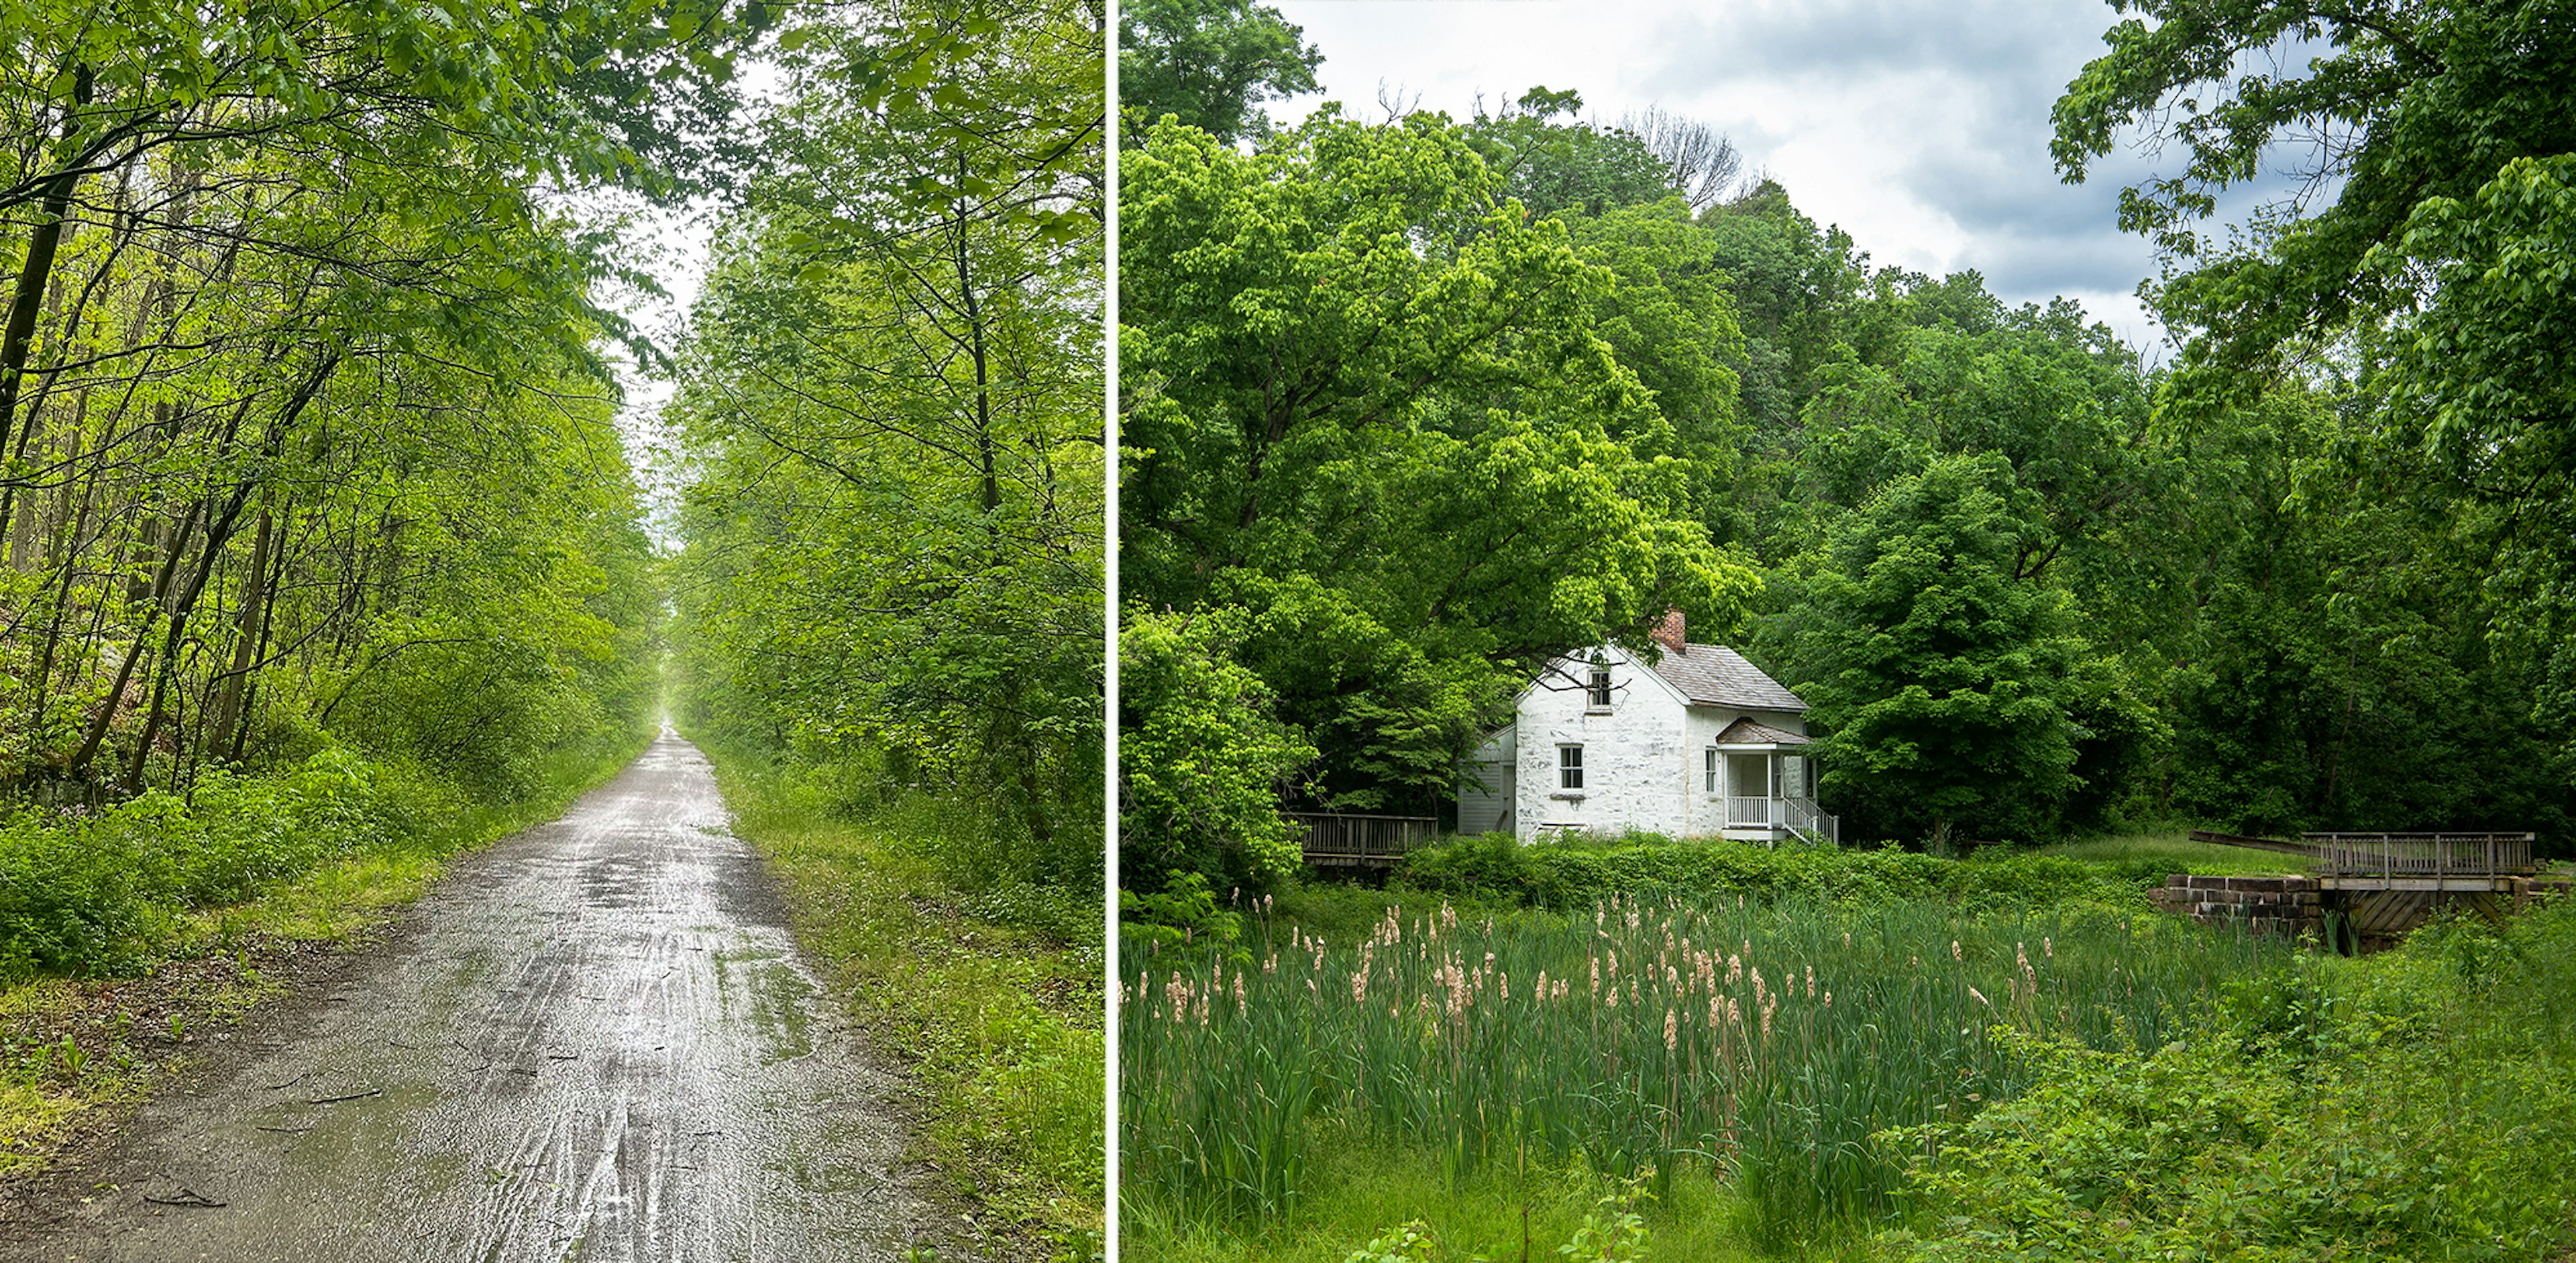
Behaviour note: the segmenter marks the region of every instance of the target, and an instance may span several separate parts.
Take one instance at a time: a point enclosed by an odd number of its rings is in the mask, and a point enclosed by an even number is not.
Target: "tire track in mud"
[[[5,1258],[56,1260],[674,1261],[827,1263],[895,1258],[929,1219],[903,1182],[895,1079],[863,1062],[796,952],[770,880],[746,845],[733,838],[706,759],[667,729],[635,763],[564,815],[461,862],[418,907],[414,935],[300,1007],[297,1028],[190,1093],[169,1092],[142,1108],[93,1177],[111,1182],[37,1240],[8,1243]]]

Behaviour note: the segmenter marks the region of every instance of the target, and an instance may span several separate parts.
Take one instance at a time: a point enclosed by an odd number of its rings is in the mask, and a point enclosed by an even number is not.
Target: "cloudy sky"
[[[1654,104],[1726,131],[1754,169],[1780,180],[1804,214],[1846,228],[1875,262],[1937,274],[1975,268],[2008,303],[2071,296],[2152,358],[2161,358],[2162,333],[2133,296],[2138,283],[2156,270],[2149,247],[2116,227],[2117,191],[2152,168],[2144,158],[2123,151],[2080,186],[2061,184],[2049,160],[2050,108],[2065,84],[2104,47],[2100,36],[2118,17],[2100,0],[1273,0],[1322,52],[1324,95],[1271,105],[1274,115],[1293,120],[1328,98],[1375,119],[1381,95],[1464,117],[1480,95],[1490,107],[1535,85],[1579,91],[1596,121]]]

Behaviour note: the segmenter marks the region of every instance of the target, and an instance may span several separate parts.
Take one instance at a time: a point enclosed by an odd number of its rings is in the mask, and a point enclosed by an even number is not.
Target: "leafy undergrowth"
[[[1086,1260],[1097,1257],[1103,1220],[1104,1048],[1100,904],[1085,898],[1021,883],[976,890],[951,881],[917,820],[852,821],[785,778],[751,774],[739,760],[711,750],[738,833],[766,857],[783,887],[798,940],[882,1047],[902,1059],[922,1094],[925,1116],[914,1145],[975,1208],[968,1218],[990,1256]]]
[[[2576,1101],[2576,900],[2560,899],[2498,925],[2460,917],[2419,930],[2401,949],[2364,959],[2303,956],[2248,982],[2220,1022],[2190,1038],[2140,1050],[2086,1050],[2028,1036],[2011,1036],[2034,1081],[2025,1092],[1963,1123],[1892,1134],[1890,1144],[1921,1153],[1911,1176],[1918,1209],[1907,1229],[1887,1234],[1891,1253],[1919,1263],[1991,1263],[2029,1259],[2456,1260],[2555,1261],[2576,1247]]]
[[[0,987],[0,1180],[33,1175],[78,1137],[108,1128],[212,1041],[224,1039],[254,1005],[285,990],[276,979],[291,959],[352,944],[427,890],[452,857],[551,818],[632,760],[645,742],[641,737],[618,749],[565,754],[543,769],[533,791],[508,804],[472,804],[444,786],[345,763],[326,767],[319,793],[310,765],[283,787],[272,784],[182,808],[175,799],[132,814],[78,822],[75,840],[100,843],[109,859],[130,858],[150,844],[181,840],[198,864],[173,863],[171,849],[148,858],[168,873],[193,873],[204,887],[252,897],[204,906],[107,873],[102,859],[82,856],[24,820],[13,821],[16,865],[0,884],[20,927],[37,925],[38,899],[81,889],[100,895],[76,929],[11,935],[5,987]],[[343,827],[323,843],[290,837],[280,818],[256,810],[281,802],[335,804],[325,814]],[[78,946],[50,969],[28,945],[38,940]],[[110,831],[118,821],[153,821],[142,839]],[[210,885],[215,872],[230,872],[236,885]],[[68,882],[87,874],[109,884]]]

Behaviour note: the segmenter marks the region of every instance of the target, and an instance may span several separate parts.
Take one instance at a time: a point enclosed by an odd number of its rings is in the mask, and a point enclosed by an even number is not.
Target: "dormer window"
[[[1587,685],[1587,710],[1593,712],[1608,712],[1612,705],[1612,682],[1610,670],[1605,666],[1594,666],[1590,672]]]

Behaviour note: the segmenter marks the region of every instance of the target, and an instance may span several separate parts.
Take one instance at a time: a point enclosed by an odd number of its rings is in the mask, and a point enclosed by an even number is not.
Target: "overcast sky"
[[[2060,183],[2048,154],[2051,105],[2118,16],[2098,0],[1324,0],[1271,0],[1324,54],[1324,95],[1271,105],[1272,114],[1291,121],[1331,98],[1372,120],[1384,93],[1464,118],[1480,93],[1489,107],[1537,85],[1579,91],[1595,121],[1651,104],[1704,121],[1729,134],[1752,169],[1778,178],[1799,208],[1822,225],[1840,224],[1875,261],[1939,275],[1976,268],[1996,295],[2013,304],[2071,296],[2153,359],[2162,359],[2162,333],[2133,295],[2156,267],[2147,243],[2116,228],[2117,191],[2151,168],[2144,159],[2123,151],[2079,187]]]

